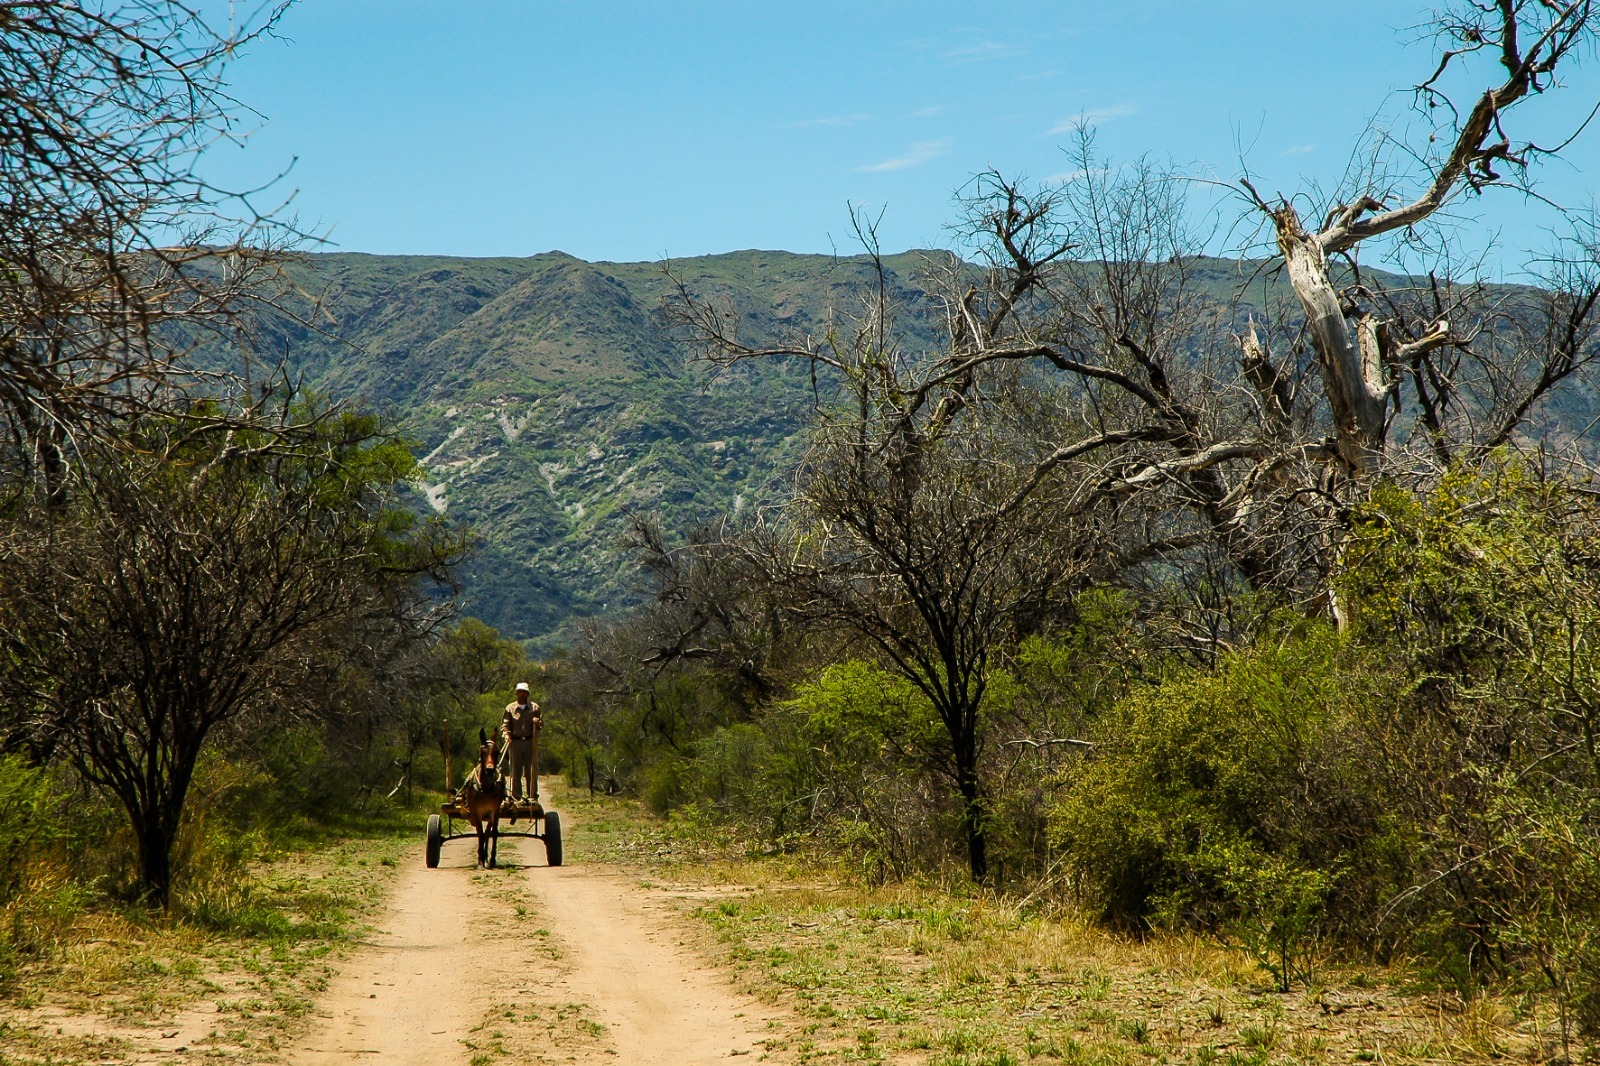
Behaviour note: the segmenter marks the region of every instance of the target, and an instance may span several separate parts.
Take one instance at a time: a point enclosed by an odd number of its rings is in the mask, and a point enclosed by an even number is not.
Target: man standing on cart
[[[528,683],[517,683],[514,701],[506,706],[500,728],[510,769],[509,786],[511,794],[517,800],[532,798],[536,795],[534,757],[534,738],[541,725],[540,705],[531,700]]]

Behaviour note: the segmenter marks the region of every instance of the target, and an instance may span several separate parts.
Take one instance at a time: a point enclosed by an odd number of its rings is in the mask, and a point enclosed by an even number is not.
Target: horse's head
[[[494,740],[489,737],[484,729],[480,728],[480,744],[478,770],[479,780],[486,791],[492,791],[498,784],[497,763],[497,746]]]

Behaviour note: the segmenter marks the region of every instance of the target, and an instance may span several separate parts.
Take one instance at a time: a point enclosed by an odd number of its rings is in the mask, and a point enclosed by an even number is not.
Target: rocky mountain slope
[[[415,487],[419,502],[476,528],[482,545],[464,572],[468,611],[545,651],[572,638],[572,619],[615,611],[636,597],[633,561],[619,544],[630,512],[657,511],[673,528],[686,528],[772,497],[793,459],[814,399],[805,367],[753,366],[717,377],[679,340],[664,310],[677,285],[661,264],[586,263],[557,252],[517,260],[327,254],[307,256],[296,278],[318,309],[311,326],[280,321],[269,330],[265,346],[321,394],[383,408],[418,445],[424,476]],[[864,260],[763,252],[744,252],[674,262],[670,269],[684,285],[733,307],[745,336],[766,341],[826,330],[830,312],[856,309],[875,276]],[[917,254],[891,258],[892,279],[914,303]],[[914,314],[899,324],[912,338],[932,339],[935,324]]]

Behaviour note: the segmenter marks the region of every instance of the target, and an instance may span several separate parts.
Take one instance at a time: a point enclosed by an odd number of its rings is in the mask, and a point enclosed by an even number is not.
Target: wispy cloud
[[[919,109],[911,113],[911,117],[916,118],[926,118],[935,117],[949,112],[949,108],[942,105],[936,105]]]
[[[953,63],[960,64],[991,61],[1019,57],[1027,54],[1027,49],[1015,44],[985,40],[977,42],[944,52],[941,57]]]
[[[1109,168],[1096,167],[1087,169],[1079,168],[1051,175],[1044,180],[1048,183],[1066,184],[1082,180],[1089,177],[1100,177],[1111,173]]]
[[[862,172],[886,172],[906,169],[927,163],[948,153],[950,144],[949,138],[916,143],[903,155],[858,168]]]
[[[857,113],[853,114],[826,116],[801,120],[785,124],[782,128],[827,127],[841,127],[866,123],[871,121],[871,115]]]
[[[1315,150],[1316,146],[1312,144],[1296,146],[1285,149],[1280,155],[1285,157],[1290,156],[1310,154]]]
[[[1057,135],[1075,130],[1080,126],[1097,126],[1117,118],[1129,116],[1137,113],[1137,108],[1129,104],[1123,104],[1108,107],[1087,109],[1074,116],[1061,120],[1048,130],[1045,136]]]

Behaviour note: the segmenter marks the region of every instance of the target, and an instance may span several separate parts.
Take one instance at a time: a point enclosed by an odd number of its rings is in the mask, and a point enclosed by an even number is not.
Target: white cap
[[[525,682],[521,682],[516,685],[516,691],[521,692],[529,691],[529,684]]]

